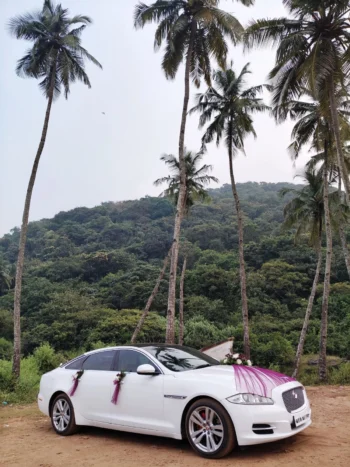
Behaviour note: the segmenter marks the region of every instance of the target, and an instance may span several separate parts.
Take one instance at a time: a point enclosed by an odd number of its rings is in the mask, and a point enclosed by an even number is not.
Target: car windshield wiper
[[[205,364],[201,365],[195,368],[195,369],[199,369],[209,367],[213,365],[210,364]]]

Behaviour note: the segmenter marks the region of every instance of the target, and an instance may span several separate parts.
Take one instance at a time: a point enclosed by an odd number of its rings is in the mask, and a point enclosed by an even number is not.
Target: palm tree
[[[218,178],[207,174],[213,170],[212,165],[205,164],[198,168],[204,156],[204,150],[196,153],[185,150],[185,156],[186,180],[186,195],[182,209],[183,215],[187,215],[195,203],[199,201],[204,202],[209,200],[210,198],[205,187],[212,182],[218,183]],[[169,167],[171,174],[156,180],[154,183],[155,187],[166,183],[168,186],[159,196],[170,198],[176,207],[179,199],[181,181],[180,166],[179,160],[173,155],[164,154],[160,159]]]
[[[311,245],[316,250],[318,259],[312,287],[305,315],[304,323],[302,329],[296,354],[294,366],[293,377],[297,377],[299,369],[309,322],[318,283],[322,261],[322,249],[321,249],[324,218],[323,176],[323,171],[316,172],[315,168],[307,168],[304,175],[304,179],[307,183],[301,190],[295,189],[283,189],[280,193],[282,197],[288,194],[293,194],[294,198],[284,207],[284,227],[288,229],[295,227],[296,229],[295,239],[297,240],[305,233],[309,233],[309,241]]]
[[[203,94],[198,94],[196,98],[196,105],[189,113],[200,112],[199,128],[202,128],[205,124],[213,119],[206,130],[202,139],[203,145],[212,142],[215,137],[218,146],[224,136],[228,153],[230,178],[238,221],[240,274],[241,290],[242,311],[244,330],[244,354],[250,359],[249,322],[248,305],[246,287],[246,277],[244,256],[243,215],[237,190],[233,169],[233,158],[240,151],[244,152],[244,139],[250,135],[256,136],[253,124],[252,114],[256,112],[263,112],[269,109],[258,96],[263,90],[265,86],[246,87],[246,75],[250,73],[248,64],[244,67],[239,75],[234,72],[231,61],[231,67],[213,72],[213,85]]]
[[[79,15],[69,18],[68,10],[59,5],[54,5],[51,0],[45,0],[41,12],[29,13],[12,18],[9,24],[10,33],[18,39],[25,39],[33,42],[33,46],[18,62],[16,71],[19,76],[40,79],[39,86],[48,101],[41,137],[28,185],[23,213],[17,264],[14,300],[14,346],[13,369],[14,376],[18,379],[20,374],[20,355],[21,343],[20,320],[20,307],[24,258],[28,223],[31,199],[36,176],[40,160],[45,144],[53,100],[59,96],[63,87],[65,98],[69,95],[71,83],[78,80],[91,87],[89,79],[84,69],[84,58],[101,67],[99,63],[81,44],[80,36],[85,28],[91,21],[90,17]]]
[[[337,152],[338,163],[348,202],[350,202],[350,185],[349,176],[345,163],[343,151],[343,144],[340,132],[337,92],[338,84],[344,85],[344,78],[347,73],[350,54],[350,36],[348,31],[350,27],[349,10],[349,0],[314,0],[310,1],[298,0],[282,0],[292,18],[262,19],[251,23],[244,36],[244,43],[247,48],[272,44],[277,46],[276,63],[269,75],[275,86],[273,103],[277,105],[299,97],[301,87],[310,89],[313,95],[317,95],[318,101],[330,109],[330,125],[335,137],[335,144]]]
[[[329,173],[332,161],[332,149],[335,145],[334,140],[335,140],[330,118],[329,109],[325,104],[323,99],[318,99],[312,91],[305,88],[301,87],[298,92],[301,96],[301,92],[311,99],[313,99],[313,102],[302,102],[286,99],[276,106],[274,110],[275,116],[279,119],[283,120],[289,115],[292,119],[297,120],[292,132],[292,137],[293,141],[290,147],[293,158],[297,158],[304,147],[307,146],[323,153],[324,164],[321,172],[323,177],[323,202],[325,222],[326,244],[326,258],[322,304],[321,321],[319,369],[320,380],[324,381],[327,377],[326,357],[327,343],[328,313],[328,304],[329,300],[332,256],[333,246],[331,220],[329,201]],[[345,118],[342,126],[342,130],[338,129],[339,133],[347,134],[349,126]],[[337,113],[341,113],[338,108]],[[342,118],[337,120],[341,122]]]
[[[147,23],[158,22],[155,38],[154,46],[157,51],[165,43],[165,51],[162,63],[162,67],[167,79],[174,79],[181,63],[185,61],[185,88],[179,138],[180,187],[175,220],[170,270],[167,320],[174,322],[175,310],[176,281],[181,223],[183,215],[182,211],[186,194],[185,138],[185,134],[190,88],[190,77],[198,88],[202,77],[209,85],[211,74],[211,67],[210,60],[213,56],[220,66],[224,66],[227,56],[228,49],[226,37],[236,44],[244,29],[234,16],[219,9],[219,0],[157,0],[151,6],[140,2],[135,9],[134,22],[135,28],[143,28]],[[167,326],[166,343],[174,343],[175,335],[173,326]],[[253,4],[255,0],[237,0],[248,7]]]
[[[337,216],[339,221],[337,227],[346,267],[349,278],[350,280],[350,255],[347,243],[346,234],[344,227],[346,221],[348,221],[348,212],[349,208],[346,203],[342,189],[342,181],[337,161],[335,148],[333,147],[329,154],[330,161],[328,164],[329,180],[333,183],[338,183],[338,214]],[[324,151],[311,157],[306,166],[312,169],[318,166],[320,171],[324,170]],[[344,149],[345,163],[347,167],[348,171],[350,171],[350,165],[349,146],[345,144]]]
[[[186,150],[185,160],[186,166],[186,192],[185,205],[182,210],[184,215],[188,214],[191,208],[196,201],[206,201],[210,199],[205,187],[212,182],[218,183],[218,179],[207,174],[212,170],[212,165],[205,165],[198,167],[204,155],[203,150],[196,154]],[[158,179],[153,183],[157,186],[165,183],[169,186],[159,195],[165,197],[169,197],[173,202],[176,207],[180,189],[180,167],[179,162],[174,155],[164,155],[160,158],[170,167],[171,175]],[[158,292],[161,282],[164,278],[170,257],[171,249],[164,261],[162,269],[151,294],[144,309],[141,317],[131,339],[131,343],[135,343],[138,335],[148,314],[154,299]],[[171,320],[167,319],[167,335],[175,334],[175,319]],[[184,271],[180,279],[184,282]],[[186,271],[186,263],[184,260],[185,268]]]

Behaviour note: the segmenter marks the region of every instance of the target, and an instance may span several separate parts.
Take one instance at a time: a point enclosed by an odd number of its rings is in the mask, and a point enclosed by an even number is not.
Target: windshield
[[[184,347],[146,346],[145,349],[152,355],[163,365],[168,369],[175,372],[179,372],[204,368],[210,366],[219,365],[218,361],[194,349]]]

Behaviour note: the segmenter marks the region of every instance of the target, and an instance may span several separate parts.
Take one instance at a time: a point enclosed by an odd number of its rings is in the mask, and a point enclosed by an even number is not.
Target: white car
[[[182,346],[161,344],[147,344],[135,346],[112,347],[89,352],[42,376],[38,401],[40,410],[51,418],[53,428],[59,435],[69,435],[74,433],[79,425],[92,426],[143,434],[180,439],[187,438],[196,453],[208,458],[220,458],[231,452],[236,445],[244,446],[271,442],[292,436],[302,431],[311,424],[311,410],[304,387],[296,381],[286,383],[274,388],[270,398],[247,394],[240,394],[236,386],[233,366],[225,366],[199,351]],[[127,372],[121,383],[116,405],[111,402],[115,388],[114,380],[120,371]],[[68,396],[74,377],[79,370],[85,370],[72,397]]]

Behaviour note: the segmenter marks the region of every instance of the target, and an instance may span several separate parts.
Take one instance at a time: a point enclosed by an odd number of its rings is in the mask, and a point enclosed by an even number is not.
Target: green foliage
[[[350,384],[350,362],[347,362],[340,365],[339,368],[333,369],[330,373],[330,377],[329,379],[331,384],[338,385],[346,384]]]
[[[233,336],[234,330],[232,326],[228,326],[224,328],[219,328],[205,319],[201,317],[197,317],[191,319],[186,323],[184,337],[184,344],[195,348],[199,349],[212,344],[213,343],[221,341]]]
[[[212,182],[218,183],[218,179],[216,177],[208,175],[208,172],[212,171],[213,167],[210,165],[205,164],[199,167],[204,155],[203,151],[196,154],[186,150],[184,159],[186,167],[186,195],[184,209],[185,214],[188,214],[196,202],[200,201],[205,202],[209,202],[210,198],[205,187]],[[157,179],[154,183],[155,186],[159,186],[166,183],[168,186],[161,194],[161,196],[168,197],[176,207],[180,190],[180,164],[177,158],[173,155],[163,155],[161,158],[169,167],[171,175]]]
[[[29,225],[22,299],[22,349],[25,359],[44,343],[48,343],[60,357],[47,365],[56,365],[85,351],[100,346],[128,343],[145,304],[153,288],[171,241],[173,230],[173,208],[167,199],[146,197],[138,201],[107,203],[94,208],[78,208]],[[286,184],[245,183],[237,185],[243,209],[255,235],[245,248],[253,363],[263,366],[276,365],[287,371],[298,342],[316,264],[316,254],[303,236],[296,246],[293,233],[282,229],[284,200],[279,197],[280,189],[296,187]],[[234,335],[236,351],[242,352],[241,308],[237,250],[238,244],[233,225],[237,225],[230,185],[210,190],[211,204],[194,204],[190,216],[183,221],[182,235],[191,245],[185,284],[185,343],[198,348]],[[328,352],[345,359],[350,359],[350,288],[340,245],[335,235],[329,315]],[[164,342],[168,286],[169,279],[165,276],[138,341]],[[0,331],[2,356],[8,359],[13,335],[13,290],[0,290]],[[322,291],[322,286],[317,292],[305,345],[305,353],[318,353]],[[14,267],[19,238],[18,229],[0,239],[0,255],[10,269]],[[55,253],[58,245],[68,244],[68,251]],[[112,231],[118,235],[110,236]]]
[[[114,345],[119,345],[129,343],[134,330],[141,316],[141,311],[137,310],[122,310],[124,311],[115,312],[104,320],[100,320],[94,327],[89,336],[88,342],[92,344],[99,341],[106,344],[111,343]],[[149,313],[138,337],[138,342],[150,342],[157,343],[164,342],[165,328],[166,322],[164,318],[155,313]]]
[[[13,350],[13,346],[11,342],[2,337],[0,337],[0,360],[10,360],[12,357]]]
[[[26,403],[33,402],[37,395],[41,375],[36,362],[33,356],[25,358],[21,361],[21,374],[19,382],[17,384],[15,391],[13,391],[13,386],[12,363],[11,361],[0,360],[0,400],[10,403]]]
[[[218,8],[219,1],[205,0],[198,2],[190,0],[179,1],[171,0],[166,2],[158,1],[150,5],[141,2],[136,5],[134,16],[134,24],[136,28],[142,28],[148,23],[158,23],[155,35],[155,50],[165,44],[165,51],[162,63],[163,71],[168,79],[174,79],[180,65],[188,54],[190,42],[192,49],[192,54],[190,62],[190,75],[195,85],[199,88],[201,79],[204,78],[208,85],[210,84],[211,60],[213,57],[222,68],[225,64],[228,50],[227,39],[236,44],[243,32],[243,28],[234,16]],[[251,0],[241,0],[242,3],[248,6],[252,3]]]
[[[91,87],[89,79],[85,71],[84,58],[101,67],[100,63],[82,47],[80,36],[85,27],[91,23],[91,18],[81,15],[69,18],[68,11],[59,4],[55,6],[51,0],[46,0],[41,11],[36,11],[30,14],[21,15],[10,19],[9,29],[13,36],[19,39],[24,39],[33,42],[33,47],[18,61],[16,71],[19,76],[36,78],[40,78],[39,87],[48,99],[52,91],[55,97],[59,96],[63,87],[66,98],[70,91],[70,84],[78,80]],[[52,82],[55,87],[52,89]]]
[[[61,362],[60,356],[55,351],[48,343],[40,344],[40,347],[36,348],[33,355],[35,361],[38,369],[41,374],[45,373],[50,371],[59,366]]]

